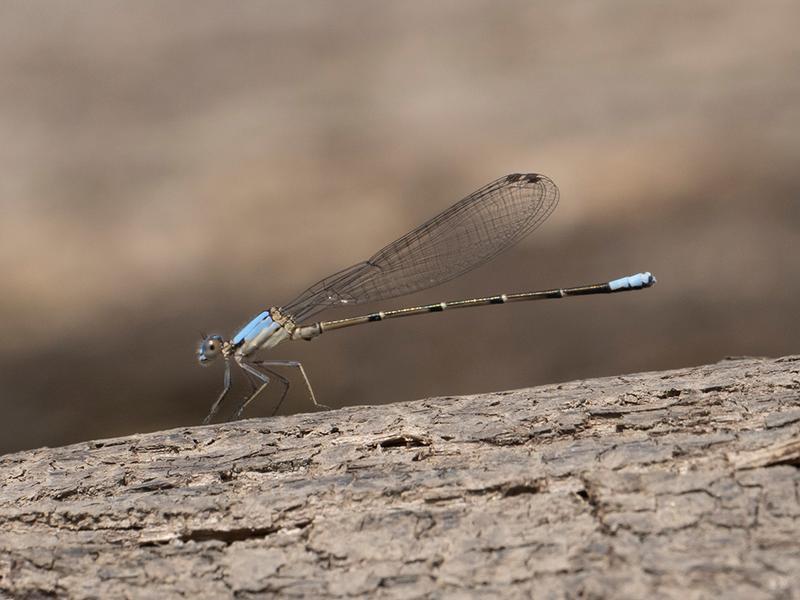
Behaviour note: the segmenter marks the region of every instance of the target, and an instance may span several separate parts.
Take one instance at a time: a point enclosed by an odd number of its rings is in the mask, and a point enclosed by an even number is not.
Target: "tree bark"
[[[0,456],[0,597],[226,597],[235,596],[520,597],[791,597],[800,591],[799,491],[800,441],[800,355],[778,359],[727,359],[715,365],[582,381],[507,392],[445,398],[179,429]]]

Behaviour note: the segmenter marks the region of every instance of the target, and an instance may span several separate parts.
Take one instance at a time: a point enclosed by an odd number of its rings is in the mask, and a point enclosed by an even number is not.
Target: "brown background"
[[[778,355],[798,352],[800,89],[797,2],[710,1],[649,4],[619,0],[596,2],[120,2],[24,2],[0,6],[0,321],[4,330],[0,350],[0,451],[198,423],[221,385],[221,369],[196,367],[193,351],[201,329],[231,334],[261,308],[287,301],[324,275],[359,260],[474,189],[509,171],[542,171],[560,184],[561,207],[535,235],[488,266],[446,286],[371,309],[474,295],[596,282],[646,269],[660,277],[657,288],[643,293],[466,311],[331,333],[310,344],[286,344],[272,354],[304,361],[321,400],[335,406],[514,388],[569,379],[704,363],[730,355]],[[291,396],[287,412],[309,409],[300,393]],[[266,397],[249,414],[269,414]]]

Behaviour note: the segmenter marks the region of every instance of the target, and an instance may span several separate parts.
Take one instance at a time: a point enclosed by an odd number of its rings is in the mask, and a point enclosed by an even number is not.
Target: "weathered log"
[[[283,595],[329,597],[373,595],[383,597],[467,596],[628,597],[788,597],[800,591],[800,476],[800,355],[778,359],[729,359],[711,366],[581,381],[508,392],[444,398],[182,429],[17,453],[0,457],[0,593],[13,597],[207,597]]]

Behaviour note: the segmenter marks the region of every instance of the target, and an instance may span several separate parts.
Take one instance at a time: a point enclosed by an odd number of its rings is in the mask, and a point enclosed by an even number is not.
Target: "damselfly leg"
[[[257,372],[245,366],[241,361],[237,361],[246,379],[250,386],[250,390],[242,399],[238,404],[232,413],[230,420],[235,420],[240,419],[242,414],[247,406],[269,385],[271,379],[268,375]]]
[[[239,419],[247,408],[264,390],[274,378],[283,385],[283,391],[271,415],[274,416],[280,408],[288,393],[290,386],[289,380],[269,367],[289,367],[298,369],[302,377],[312,403],[319,408],[330,409],[330,407],[317,401],[305,370],[299,361],[271,361],[267,360],[249,361],[238,359],[236,363],[242,370],[250,386],[250,391],[238,405],[233,413],[233,419]],[[219,411],[220,405],[229,393],[231,386],[231,376],[230,361],[226,359],[223,390],[213,404],[203,423],[208,425]]]
[[[264,366],[264,361],[252,361],[247,364],[252,368],[260,367],[263,371],[266,377],[275,379],[283,385],[283,390],[279,399],[271,413],[270,416],[274,416],[278,411],[287,395],[290,385],[289,381],[284,377],[275,371]],[[241,418],[242,414],[247,407],[263,389],[265,385],[257,388],[256,384],[252,386],[251,393],[239,406],[235,412],[234,419]],[[245,371],[252,384],[250,368]]]
[[[272,367],[276,366],[285,367],[297,368],[300,372],[309,394],[309,398],[315,407],[326,409],[331,409],[331,407],[321,403],[316,400],[314,392],[309,379],[303,366],[299,361],[279,360],[266,360],[264,361],[259,361],[257,364],[264,366],[268,366]]]
[[[216,400],[212,405],[208,415],[206,417],[203,422],[204,425],[209,424],[218,411],[221,403],[230,390],[231,382],[230,361],[226,359],[225,361],[224,382],[223,389]]]

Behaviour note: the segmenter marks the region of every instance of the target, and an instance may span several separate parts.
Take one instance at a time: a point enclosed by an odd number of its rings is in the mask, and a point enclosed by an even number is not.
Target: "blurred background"
[[[391,302],[323,313],[328,319],[419,302],[591,283],[650,269],[660,284],[645,292],[461,311],[332,332],[309,343],[283,344],[271,356],[304,361],[320,401],[336,407],[510,389],[566,380],[715,362],[731,355],[781,355],[799,352],[800,148],[800,4],[788,0],[643,3],[634,0],[566,1],[253,2],[23,0],[0,4],[0,323],[0,452],[200,423],[222,385],[222,365],[200,369],[193,356],[202,331],[230,335],[266,306],[284,304],[320,278],[360,260],[480,186],[508,172],[546,173],[561,187],[561,206],[535,234],[491,264],[443,287]],[[282,413],[311,410],[297,376],[289,371],[294,386]],[[269,415],[274,395],[256,401],[248,416]]]

